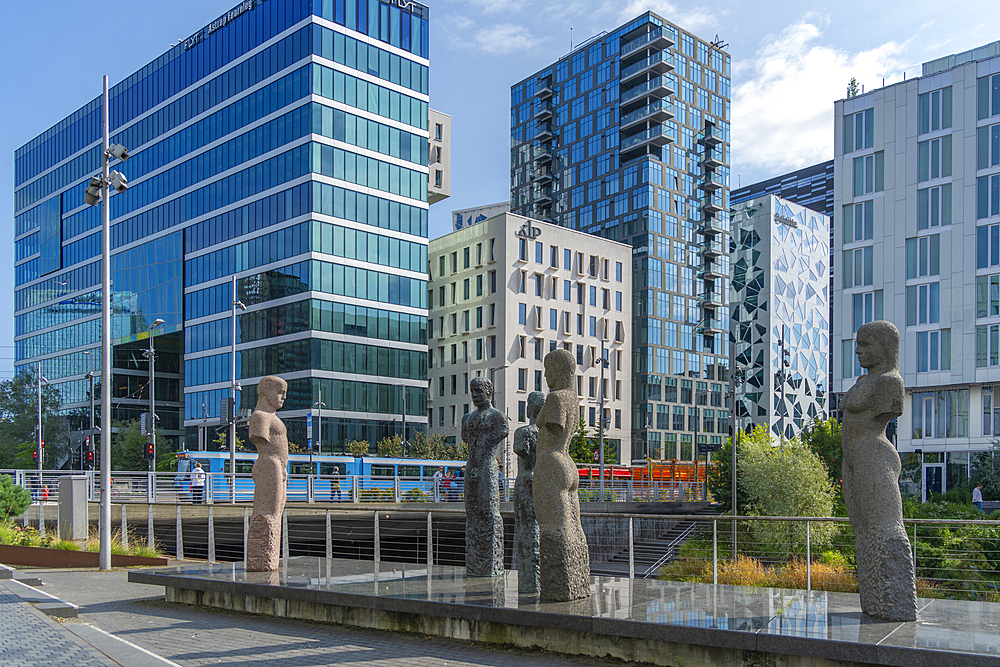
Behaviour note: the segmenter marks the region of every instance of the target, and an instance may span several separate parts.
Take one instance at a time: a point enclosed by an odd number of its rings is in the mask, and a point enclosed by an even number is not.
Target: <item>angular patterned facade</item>
[[[735,337],[735,366],[743,370],[746,379],[737,392],[737,414],[742,426],[765,423],[773,434],[793,438],[813,420],[826,418],[828,386],[827,374],[829,346],[829,217],[769,194],[736,206],[733,215],[733,234],[736,240],[730,301],[732,309],[732,330]]]
[[[698,455],[695,445],[721,445],[730,421],[722,400],[729,380],[728,295],[730,56],[716,45],[700,39],[650,12],[585,42],[549,66],[511,87],[512,136],[511,211],[628,244],[633,247],[633,387],[632,392],[633,458],[691,459]]]

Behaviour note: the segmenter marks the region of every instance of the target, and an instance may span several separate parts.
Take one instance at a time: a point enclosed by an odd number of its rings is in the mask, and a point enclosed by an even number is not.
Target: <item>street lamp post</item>
[[[609,361],[606,355],[606,351],[602,343],[601,352],[601,356],[595,362],[601,366],[599,393],[600,401],[600,411],[598,423],[599,433],[599,473],[600,477],[599,488],[599,498],[602,503],[605,498],[605,479],[604,475],[605,459],[604,428],[604,406],[605,402],[604,381],[604,377],[605,369]]]
[[[246,311],[246,306],[238,299],[237,282],[236,274],[232,275],[231,323],[231,398],[234,414],[237,410],[237,392],[241,387],[237,380],[236,360],[237,356],[237,307],[241,311]],[[236,423],[235,414],[226,416],[231,419],[228,433],[230,481],[230,503],[235,504],[236,500],[235,496],[236,466],[235,456],[236,444]]]
[[[326,405],[322,400],[322,390],[321,387],[318,391],[318,401],[312,405],[317,408],[317,445],[317,453],[322,454],[321,448],[322,436],[322,408],[326,407]],[[310,461],[310,470],[312,473],[312,448],[309,449]]]
[[[85,377],[90,381],[89,400],[90,404],[89,427],[87,441],[87,449],[94,447],[95,418],[94,405],[95,397],[94,393],[95,381],[92,365],[94,352],[90,351],[85,351],[82,353],[88,357],[88,371]]]
[[[741,429],[737,414],[737,402],[736,393],[743,380],[743,370],[732,365],[733,370],[731,377],[731,386],[728,396],[731,400],[730,407],[731,422],[733,435],[731,471],[732,481],[732,513],[733,517],[732,526],[732,534],[733,554],[735,558],[737,539],[737,529],[736,518],[738,514],[737,491],[737,450],[739,445]],[[734,362],[735,355],[734,352],[731,356],[731,363]]]
[[[506,471],[506,475],[510,473],[509,460],[509,454],[511,446],[511,438],[506,438],[504,446],[504,458]],[[490,375],[490,382],[493,386],[495,398],[497,394],[497,386],[494,380],[495,371],[500,371],[507,368],[509,364],[505,364],[501,366],[492,368],[489,369]],[[504,400],[504,407],[502,410],[507,418],[507,426],[509,429],[509,415],[506,409],[506,400]],[[500,410],[498,406],[493,406]]]
[[[148,350],[143,354],[148,358],[149,372],[149,387],[150,409],[149,427],[148,429],[151,447],[151,453],[149,467],[150,471],[155,470],[156,441],[155,436],[156,419],[155,412],[155,352],[153,344],[153,330],[163,324],[165,320],[157,318],[148,328],[149,338],[149,345]]]
[[[44,443],[42,421],[42,398],[41,389],[42,383],[48,384],[48,381],[42,376],[41,367],[41,362],[38,362],[37,369],[37,451],[37,469],[39,472],[39,490],[41,487],[41,472],[43,468],[43,463]]]
[[[99,565],[101,570],[111,570],[110,438],[111,392],[111,367],[112,361],[110,337],[111,319],[111,273],[110,210],[109,203],[110,187],[121,193],[128,188],[127,180],[119,171],[109,171],[109,162],[113,157],[125,162],[129,156],[128,150],[120,144],[109,144],[109,108],[108,77],[104,75],[102,90],[102,168],[101,177],[91,177],[84,195],[85,203],[92,206],[101,204],[102,218],[102,310],[101,314],[102,392],[101,406],[103,423],[108,427],[101,440],[100,473],[101,503],[99,519],[100,543]]]

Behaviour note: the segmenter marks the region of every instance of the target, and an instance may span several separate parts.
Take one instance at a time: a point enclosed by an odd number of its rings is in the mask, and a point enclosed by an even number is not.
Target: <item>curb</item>
[[[5,582],[8,589],[23,600],[32,604],[40,611],[48,615],[63,618],[78,618],[78,607],[37,589],[30,585],[16,579],[11,579]]]

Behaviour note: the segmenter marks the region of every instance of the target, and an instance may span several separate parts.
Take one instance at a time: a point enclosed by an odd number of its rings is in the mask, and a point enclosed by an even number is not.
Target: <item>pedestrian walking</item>
[[[978,484],[973,490],[972,499],[973,504],[978,510],[982,512],[984,507],[982,491],[982,484]]]
[[[336,502],[342,502],[340,476],[340,471],[339,466],[334,466],[334,474],[332,475],[330,484],[331,488],[330,499],[332,503],[336,496]]]
[[[191,490],[193,498],[193,502],[201,505],[204,501],[204,489],[206,481],[206,474],[199,462],[195,461],[192,473]]]

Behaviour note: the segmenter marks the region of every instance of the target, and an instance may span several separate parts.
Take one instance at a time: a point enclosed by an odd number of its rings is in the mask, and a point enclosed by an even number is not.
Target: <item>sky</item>
[[[572,46],[650,10],[706,40],[722,39],[733,60],[732,145],[732,186],[746,185],[833,158],[833,102],[843,97],[852,76],[867,90],[920,74],[920,63],[1000,40],[1000,13],[986,0],[947,3],[913,0],[906,2],[717,0],[709,4],[666,0],[426,0],[431,13],[431,107],[452,115],[452,197],[431,207],[430,238],[451,231],[451,211],[509,199],[509,87],[568,53]],[[121,0],[96,5],[75,0],[11,3],[5,10],[5,27],[0,44],[0,90],[8,91],[0,109],[0,225],[7,243],[0,243],[0,379],[11,377],[13,366],[13,154],[16,149],[100,94],[102,74],[108,74],[112,86],[236,5],[236,0]]]

